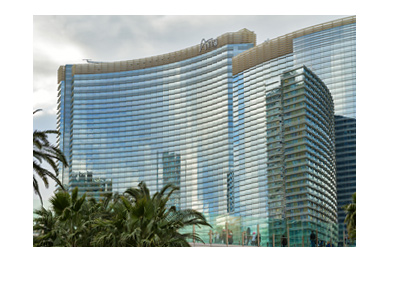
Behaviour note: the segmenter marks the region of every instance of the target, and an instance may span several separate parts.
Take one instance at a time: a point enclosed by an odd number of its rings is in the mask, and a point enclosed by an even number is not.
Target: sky
[[[326,16],[307,16],[300,16],[33,16],[33,109],[40,108],[44,110],[33,118],[33,124],[35,129],[48,129],[55,128],[57,88],[57,70],[60,65],[84,63],[83,59],[91,59],[97,61],[115,61],[136,59],[163,54],[183,49],[199,44],[202,38],[214,38],[227,32],[233,32],[246,28],[256,33],[258,43],[307,27],[343,17],[347,15]]]
[[[215,38],[227,32],[235,32],[243,28],[256,32],[258,43],[310,26],[345,17],[351,15],[280,15],[216,16],[173,16],[169,15],[159,16],[65,16],[43,15],[33,17],[33,110],[43,109],[33,117],[33,129],[41,130],[56,129],[57,71],[60,65],[84,63],[83,59],[91,59],[95,61],[115,61],[136,59],[168,53],[194,46],[200,43],[202,39]],[[41,193],[44,199],[49,198],[56,187],[52,182],[50,187],[46,189],[41,185]],[[55,135],[50,138],[55,144]]]

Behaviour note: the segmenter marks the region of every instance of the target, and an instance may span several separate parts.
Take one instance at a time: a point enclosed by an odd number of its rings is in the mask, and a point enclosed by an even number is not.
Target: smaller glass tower
[[[312,230],[318,231],[320,240],[337,242],[337,210],[336,206],[337,196],[336,192],[334,122],[334,107],[333,100],[327,87],[319,78],[306,67],[303,66],[283,73],[278,81],[267,83],[266,90],[267,120],[267,137],[269,138],[267,146],[268,201],[270,227],[269,231],[271,241],[273,234],[280,235],[285,234],[290,236],[290,242],[299,246],[302,242],[302,236],[308,237]]]

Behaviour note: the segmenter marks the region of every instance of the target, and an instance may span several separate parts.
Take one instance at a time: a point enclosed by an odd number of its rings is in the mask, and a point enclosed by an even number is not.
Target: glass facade
[[[306,226],[310,229],[319,229],[320,235],[325,241],[332,236],[338,244],[343,243],[344,222],[345,214],[341,207],[351,202],[351,196],[356,190],[356,30],[355,17],[350,17],[341,22],[327,23],[292,33],[262,44],[240,55],[236,63],[239,67],[241,61],[247,60],[247,65],[234,75],[234,148],[236,216],[242,216],[243,228],[261,226],[260,234],[264,237],[269,237],[266,243],[271,245],[271,234],[284,233],[293,235],[303,231]],[[282,85],[277,78],[281,73],[304,65],[328,87],[334,103],[334,138],[335,146],[332,150],[332,141],[327,142],[321,137],[310,147],[300,137],[289,137],[300,135],[303,127],[308,132],[312,126],[305,127],[300,109],[290,113],[293,118],[284,119],[279,117],[279,112],[286,112],[290,106],[301,109],[302,105],[292,99],[289,106],[285,106],[286,101],[279,104],[278,95],[269,96],[270,90]],[[302,166],[282,166],[282,158],[288,158],[280,152],[306,153],[313,148],[313,156],[318,155],[335,154],[333,160],[318,160],[321,166],[313,166],[314,172],[323,172],[326,180],[321,186],[331,195],[326,196],[321,192],[306,204],[300,200],[306,198],[304,194],[289,195],[288,192],[302,190],[296,186],[296,180],[300,177],[289,172],[300,172]],[[278,124],[295,124],[288,129]],[[286,134],[283,138],[282,132],[292,131],[293,135]],[[301,158],[293,157],[293,162],[301,162]],[[317,225],[307,224],[311,218]],[[298,84],[294,78],[290,86]],[[284,148],[285,139],[288,146]],[[323,225],[330,227],[319,227]]]
[[[171,203],[182,209],[190,208],[203,212],[214,227],[212,235],[208,229],[199,231],[206,242],[210,237],[219,243],[250,244],[254,233],[260,234],[259,246],[278,246],[282,234],[289,236],[291,245],[309,245],[308,237],[314,229],[321,240],[339,243],[343,227],[344,214],[340,208],[351,201],[351,195],[355,190],[355,141],[356,93],[355,16],[348,19],[330,22],[289,34],[255,46],[255,34],[245,29],[238,32],[250,39],[233,42],[238,37],[235,33],[190,50],[181,58],[172,54],[121,63],[77,65],[67,65],[59,69],[58,126],[61,134],[57,142],[71,164],[69,168],[59,167],[61,181],[70,188],[76,187],[92,196],[99,197],[108,192],[122,192],[144,180],[151,191],[158,190],[167,183],[172,183],[180,188],[171,199]]]
[[[338,207],[339,237],[343,238],[342,234],[345,229],[344,220],[345,214],[342,208],[343,206],[352,202],[351,196],[356,190],[356,24],[353,23],[299,37],[293,40],[293,47],[294,63],[297,65],[305,65],[318,75],[328,87],[332,95],[335,106],[336,150],[337,185]]]
[[[60,134],[57,140],[58,145],[60,150],[62,150],[67,160],[70,156],[70,151],[71,125],[71,117],[72,95],[72,66],[68,64],[65,68],[65,80],[59,83],[58,92],[57,111],[57,127]],[[65,186],[69,186],[69,167],[65,167],[63,164],[59,164],[59,168],[60,180]]]
[[[268,103],[266,100],[266,82],[273,82],[280,77],[282,70],[293,68],[293,63],[292,56],[290,55],[275,59],[260,65],[234,76],[234,101],[233,105],[234,119],[234,138],[233,142],[234,158],[235,190],[235,215],[242,217],[243,228],[248,229],[255,230],[258,224],[263,237],[268,237],[268,218],[275,210],[270,210],[268,204],[268,186],[269,182],[267,169],[268,157],[272,155],[268,154],[267,144],[275,140],[274,136],[268,129],[266,121],[268,115],[267,111]],[[274,117],[279,117],[276,113]]]
[[[76,186],[82,191],[98,198],[105,192],[122,192],[144,180],[151,191],[159,190],[165,183],[173,183],[181,188],[172,198],[172,202],[182,209],[189,208],[198,210],[205,213],[226,214],[227,209],[228,181],[233,164],[232,139],[232,91],[231,58],[254,44],[229,44],[190,59],[156,67],[129,71],[95,74],[76,74],[70,78],[70,66],[66,67],[66,80],[60,82],[60,98],[67,103],[60,105],[61,114],[70,114],[70,125],[60,121],[61,139],[60,146],[69,158],[70,166],[68,176],[64,172],[62,180],[72,188]],[[72,129],[70,133],[63,132],[64,125]]]
[[[259,226],[265,244],[272,245],[274,235],[280,236],[290,234],[293,243],[299,245],[304,234],[319,229],[320,235],[326,241],[337,243],[337,230],[335,152],[334,105],[329,90],[317,76],[305,67],[289,69],[285,66],[285,73],[278,70],[270,71],[270,65],[265,64],[234,77],[234,119],[234,152],[235,192],[237,211],[235,215],[242,218],[242,228]],[[278,59],[290,66],[291,57]],[[329,228],[322,227],[325,223]],[[275,68],[280,65],[272,64]]]

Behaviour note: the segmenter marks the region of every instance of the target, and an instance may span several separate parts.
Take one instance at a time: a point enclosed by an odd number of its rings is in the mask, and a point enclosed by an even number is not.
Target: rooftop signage
[[[78,64],[73,64],[72,74],[96,74],[137,70],[174,63],[198,56],[200,54],[205,53],[228,44],[238,44],[251,43],[256,44],[256,36],[254,32],[251,32],[246,29],[242,29],[236,32],[229,32],[222,35],[217,38],[203,39],[202,38],[201,43],[185,49],[165,54],[145,58],[120,61],[106,62],[95,62],[89,59],[85,59],[86,63]],[[58,83],[65,79],[65,66],[61,66],[58,72]]]
[[[206,50],[210,48],[217,47],[218,43],[218,40],[216,39],[211,38],[207,40],[203,39],[202,40],[200,44],[199,54],[202,50],[204,46],[205,51]]]

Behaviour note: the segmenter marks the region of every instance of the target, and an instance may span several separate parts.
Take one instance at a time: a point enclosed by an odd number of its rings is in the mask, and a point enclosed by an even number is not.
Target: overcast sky
[[[227,32],[234,32],[246,27],[257,34],[257,43],[303,28],[346,16],[340,16],[33,16],[33,109],[40,108],[44,110],[34,117],[33,129],[42,129],[55,128],[57,87],[57,70],[60,65],[83,63],[82,59],[88,58],[93,60],[106,61],[114,61],[135,59],[167,53],[182,49],[199,44],[202,38],[212,38]]]

